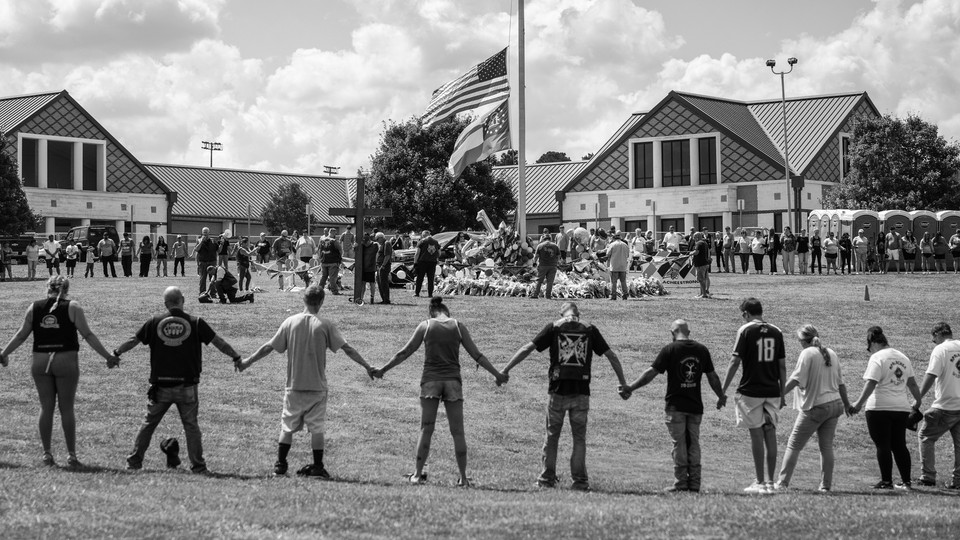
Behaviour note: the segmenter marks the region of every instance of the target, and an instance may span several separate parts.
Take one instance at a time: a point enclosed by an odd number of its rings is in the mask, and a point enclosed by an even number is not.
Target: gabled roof
[[[611,136],[579,171],[569,179],[567,183],[558,188],[559,191],[567,191],[578,181],[583,174],[592,168],[597,163],[606,157],[612,150],[632,133],[641,122],[649,113],[641,112],[636,112],[631,114],[615,133]]]
[[[245,219],[250,204],[252,218],[259,220],[263,205],[280,184],[298,183],[306,194],[311,197],[314,215],[323,223],[352,223],[352,218],[341,216],[330,216],[327,211],[331,207],[347,207],[347,184],[354,181],[343,177],[318,176],[232,169],[146,163],[145,167],[179,194],[171,214],[176,216],[233,219]]]
[[[47,92],[27,95],[13,96],[0,98],[0,134],[5,134],[13,130],[46,106],[60,95],[62,92]]]
[[[574,177],[588,165],[587,161],[569,161],[540,164],[526,165],[525,170],[526,198],[526,215],[559,213],[559,204],[556,199],[555,192],[560,190]],[[509,166],[498,166],[493,168],[493,174],[495,178],[501,179],[509,183],[515,195],[518,191],[518,183],[519,171],[516,165]]]

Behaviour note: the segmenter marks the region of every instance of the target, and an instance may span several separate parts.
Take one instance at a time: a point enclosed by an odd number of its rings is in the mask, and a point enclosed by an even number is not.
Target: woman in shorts
[[[798,264],[801,274],[807,274],[808,256],[810,248],[810,238],[807,234],[806,229],[802,229],[799,236],[797,238],[797,246]]]
[[[830,231],[823,242],[823,250],[827,263],[827,275],[829,275],[832,267],[834,275],[838,274],[837,270],[838,270],[837,262],[839,254],[839,243],[835,236],[834,232]]]
[[[96,351],[107,360],[107,366],[111,368],[119,363],[119,358],[109,353],[89,328],[83,310],[77,302],[68,298],[70,281],[64,276],[53,276],[47,282],[47,298],[34,302],[27,308],[22,326],[0,354],[0,365],[8,366],[9,356],[34,333],[32,373],[38,392],[41,408],[39,419],[39,430],[44,453],[42,459],[43,465],[54,466],[55,462],[51,449],[54,409],[59,408],[66,447],[69,455],[67,463],[71,467],[77,467],[81,465],[76,455],[76,422],[74,410],[75,396],[79,378],[78,354],[79,346],[78,334]]]
[[[415,472],[408,477],[412,483],[423,483],[427,480],[424,468],[428,457],[439,405],[443,401],[453,439],[457,463],[460,475],[457,485],[463,487],[470,486],[466,473],[467,461],[467,450],[463,417],[463,395],[459,352],[461,345],[478,364],[495,376],[498,385],[506,381],[507,377],[497,370],[476,347],[466,326],[451,317],[448,309],[441,297],[432,297],[429,307],[430,318],[420,323],[406,345],[383,367],[374,371],[374,376],[381,377],[388,371],[405,360],[424,344],[425,350],[425,360],[420,384],[421,428],[417,452]]]
[[[901,244],[903,252],[903,256],[906,272],[916,272],[917,243],[911,231],[908,230],[902,239]]]
[[[819,491],[831,491],[834,465],[833,443],[839,417],[848,412],[850,407],[845,386],[843,382],[838,357],[834,351],[823,346],[820,340],[817,329],[810,324],[797,330],[796,335],[803,349],[784,389],[785,394],[797,388],[795,407],[799,411],[791,434],[788,441],[776,489],[785,489],[789,486],[800,452],[813,434],[817,435],[820,452],[821,472]]]
[[[929,232],[925,232],[919,243],[919,248],[922,259],[921,258],[921,263],[923,274],[929,274],[932,267],[933,269],[933,246],[931,237]]]
[[[36,279],[36,270],[40,257],[40,248],[37,244],[35,238],[32,237],[26,249],[27,269],[27,279],[32,280]]]
[[[760,230],[757,230],[750,246],[750,251],[752,252],[754,265],[756,274],[763,274],[763,259],[767,249],[767,243]]]
[[[946,266],[945,259],[948,248],[947,240],[943,237],[942,233],[937,232],[932,240],[933,254],[936,273],[946,273]]]
[[[169,249],[164,236],[159,236],[155,247],[156,261],[156,277],[160,277],[161,266],[163,270],[163,277],[168,277],[168,255]]]
[[[148,278],[154,249],[151,237],[145,234],[136,251],[136,256],[139,260],[139,277],[144,278]]]
[[[850,414],[857,414],[865,405],[867,426],[871,438],[875,443],[881,479],[873,489],[893,489],[892,468],[895,460],[902,481],[895,486],[899,489],[909,489],[911,485],[911,458],[906,442],[906,426],[912,408],[907,396],[907,391],[911,392],[915,403],[919,403],[920,396],[911,361],[901,352],[890,347],[881,327],[873,326],[867,330],[867,349],[871,354],[863,377],[865,384],[860,397],[849,409]]]

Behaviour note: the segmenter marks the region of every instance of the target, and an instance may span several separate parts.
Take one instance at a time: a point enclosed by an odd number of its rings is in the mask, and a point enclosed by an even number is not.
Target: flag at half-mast
[[[509,87],[507,73],[507,49],[505,48],[486,60],[475,66],[466,73],[435,90],[428,106],[422,117],[424,128],[461,113],[469,112],[505,99],[509,97]]]
[[[509,113],[508,99],[504,98],[500,103],[481,110],[480,115],[463,130],[457,140],[447,168],[455,179],[471,164],[483,160],[493,153],[510,148]]]

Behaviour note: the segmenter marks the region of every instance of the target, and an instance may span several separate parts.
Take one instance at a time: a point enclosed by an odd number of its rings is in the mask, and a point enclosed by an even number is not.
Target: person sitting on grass
[[[286,475],[288,468],[287,458],[292,445],[293,434],[300,431],[305,425],[310,433],[313,452],[313,462],[298,470],[297,475],[327,479],[331,476],[324,467],[323,460],[325,445],[324,435],[328,390],[326,374],[326,353],[341,350],[351,359],[363,367],[372,378],[374,370],[353,347],[347,343],[334,323],[319,316],[319,311],[324,301],[325,295],[322,284],[314,283],[305,289],[303,296],[304,311],[289,317],[282,323],[273,337],[250,356],[239,363],[238,368],[242,373],[256,362],[273,352],[286,353],[287,359],[286,380],[281,419],[277,458],[274,468],[274,475],[281,476]]]
[[[784,387],[786,383],[785,346],[780,329],[762,320],[762,306],[759,300],[751,297],[744,300],[740,305],[741,315],[745,322],[738,331],[733,353],[723,386],[724,395],[742,362],[743,370],[735,399],[736,425],[749,429],[756,481],[743,490],[748,493],[768,494],[774,491],[773,478],[775,473],[777,457],[777,441],[776,428],[778,420],[778,412],[784,405]],[[766,461],[766,477],[764,473],[764,461]]]
[[[691,339],[688,322],[680,318],[672,323],[670,330],[673,341],[661,349],[651,366],[633,383],[626,388],[627,395],[649,383],[659,374],[667,373],[666,407],[667,427],[673,442],[675,484],[665,490],[672,493],[688,491],[699,492],[701,487],[701,455],[699,439],[703,407],[701,388],[702,377],[705,373],[711,387],[718,398],[717,409],[721,409],[726,403],[719,378],[715,371],[709,350],[703,345]]]
[[[43,465],[54,466],[55,462],[51,447],[54,411],[59,406],[65,442],[68,453],[68,466],[75,468],[82,466],[76,455],[76,421],[74,409],[76,392],[79,380],[79,345],[78,334],[107,361],[107,367],[112,368],[119,364],[117,354],[111,355],[88,326],[83,309],[77,302],[68,298],[70,282],[65,276],[58,275],[50,278],[47,283],[47,298],[31,303],[27,309],[20,329],[0,353],[0,365],[7,367],[10,355],[33,333],[34,337],[33,350],[32,375],[37,389],[41,408],[39,418],[39,430],[44,453],[42,459]]]
[[[407,343],[386,365],[374,371],[374,376],[381,379],[387,371],[403,362],[424,344],[425,350],[425,360],[420,384],[421,426],[416,458],[415,472],[408,476],[412,483],[423,483],[427,480],[424,470],[429,453],[440,402],[443,401],[454,442],[456,459],[460,475],[456,486],[467,487],[471,484],[467,476],[467,449],[463,416],[463,393],[459,352],[461,345],[476,362],[494,376],[498,385],[507,381],[506,375],[497,370],[476,347],[466,326],[451,317],[449,310],[440,297],[432,297],[429,307],[430,318],[420,323]]]
[[[198,421],[198,386],[202,369],[202,353],[201,344],[212,345],[233,360],[235,368],[239,369],[240,355],[202,319],[188,314],[184,310],[184,297],[179,287],[168,287],[162,295],[166,312],[153,317],[144,324],[134,337],[123,343],[112,352],[118,357],[142,343],[150,347],[150,366],[148,398],[148,409],[136,438],[133,451],[127,458],[127,470],[140,470],[154,432],[171,405],[176,405],[183,425],[192,472],[205,475],[208,471],[203,455],[202,436]],[[177,467],[180,462],[179,457],[167,453],[167,467]]]
[[[510,370],[533,352],[549,350],[550,358],[546,434],[542,454],[542,470],[537,481],[538,487],[549,488],[555,487],[558,480],[556,470],[558,446],[565,416],[569,414],[573,443],[570,464],[574,490],[590,491],[586,465],[586,433],[590,396],[591,365],[594,354],[603,355],[608,359],[619,381],[618,391],[624,400],[629,397],[620,361],[595,326],[582,323],[578,306],[572,302],[564,302],[561,307],[559,320],[549,323],[528,343],[518,350],[503,371],[503,376],[508,376]]]
[[[254,303],[254,293],[250,291],[246,291],[243,295],[238,295],[239,290],[237,286],[238,282],[235,276],[222,266],[212,266],[207,269],[210,280],[210,284],[206,297],[202,296],[197,300],[201,303],[212,303],[214,297],[219,298],[220,304],[232,303],[242,303],[247,302]]]

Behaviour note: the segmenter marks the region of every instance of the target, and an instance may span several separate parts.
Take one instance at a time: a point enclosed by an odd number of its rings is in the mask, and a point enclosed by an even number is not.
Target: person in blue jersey
[[[779,410],[784,406],[784,389],[786,382],[785,347],[781,329],[763,320],[762,302],[753,297],[743,300],[740,306],[741,315],[745,322],[739,329],[723,387],[724,394],[742,365],[742,374],[735,398],[736,425],[749,430],[756,477],[756,481],[744,490],[749,493],[772,493],[777,457],[777,438],[776,431]],[[766,475],[764,469],[766,463]]]
[[[89,327],[80,304],[68,297],[70,282],[66,277],[57,275],[50,278],[47,283],[47,298],[31,303],[27,309],[21,327],[0,353],[0,365],[8,366],[9,357],[30,335],[34,334],[32,374],[40,400],[39,430],[43,449],[42,463],[49,466],[56,465],[51,445],[54,411],[59,408],[65,443],[68,453],[68,465],[75,468],[81,466],[76,454],[76,420],[74,408],[76,392],[79,380],[79,337],[83,338],[94,350],[107,360],[107,366],[111,368],[119,364],[119,358],[109,353]]]

